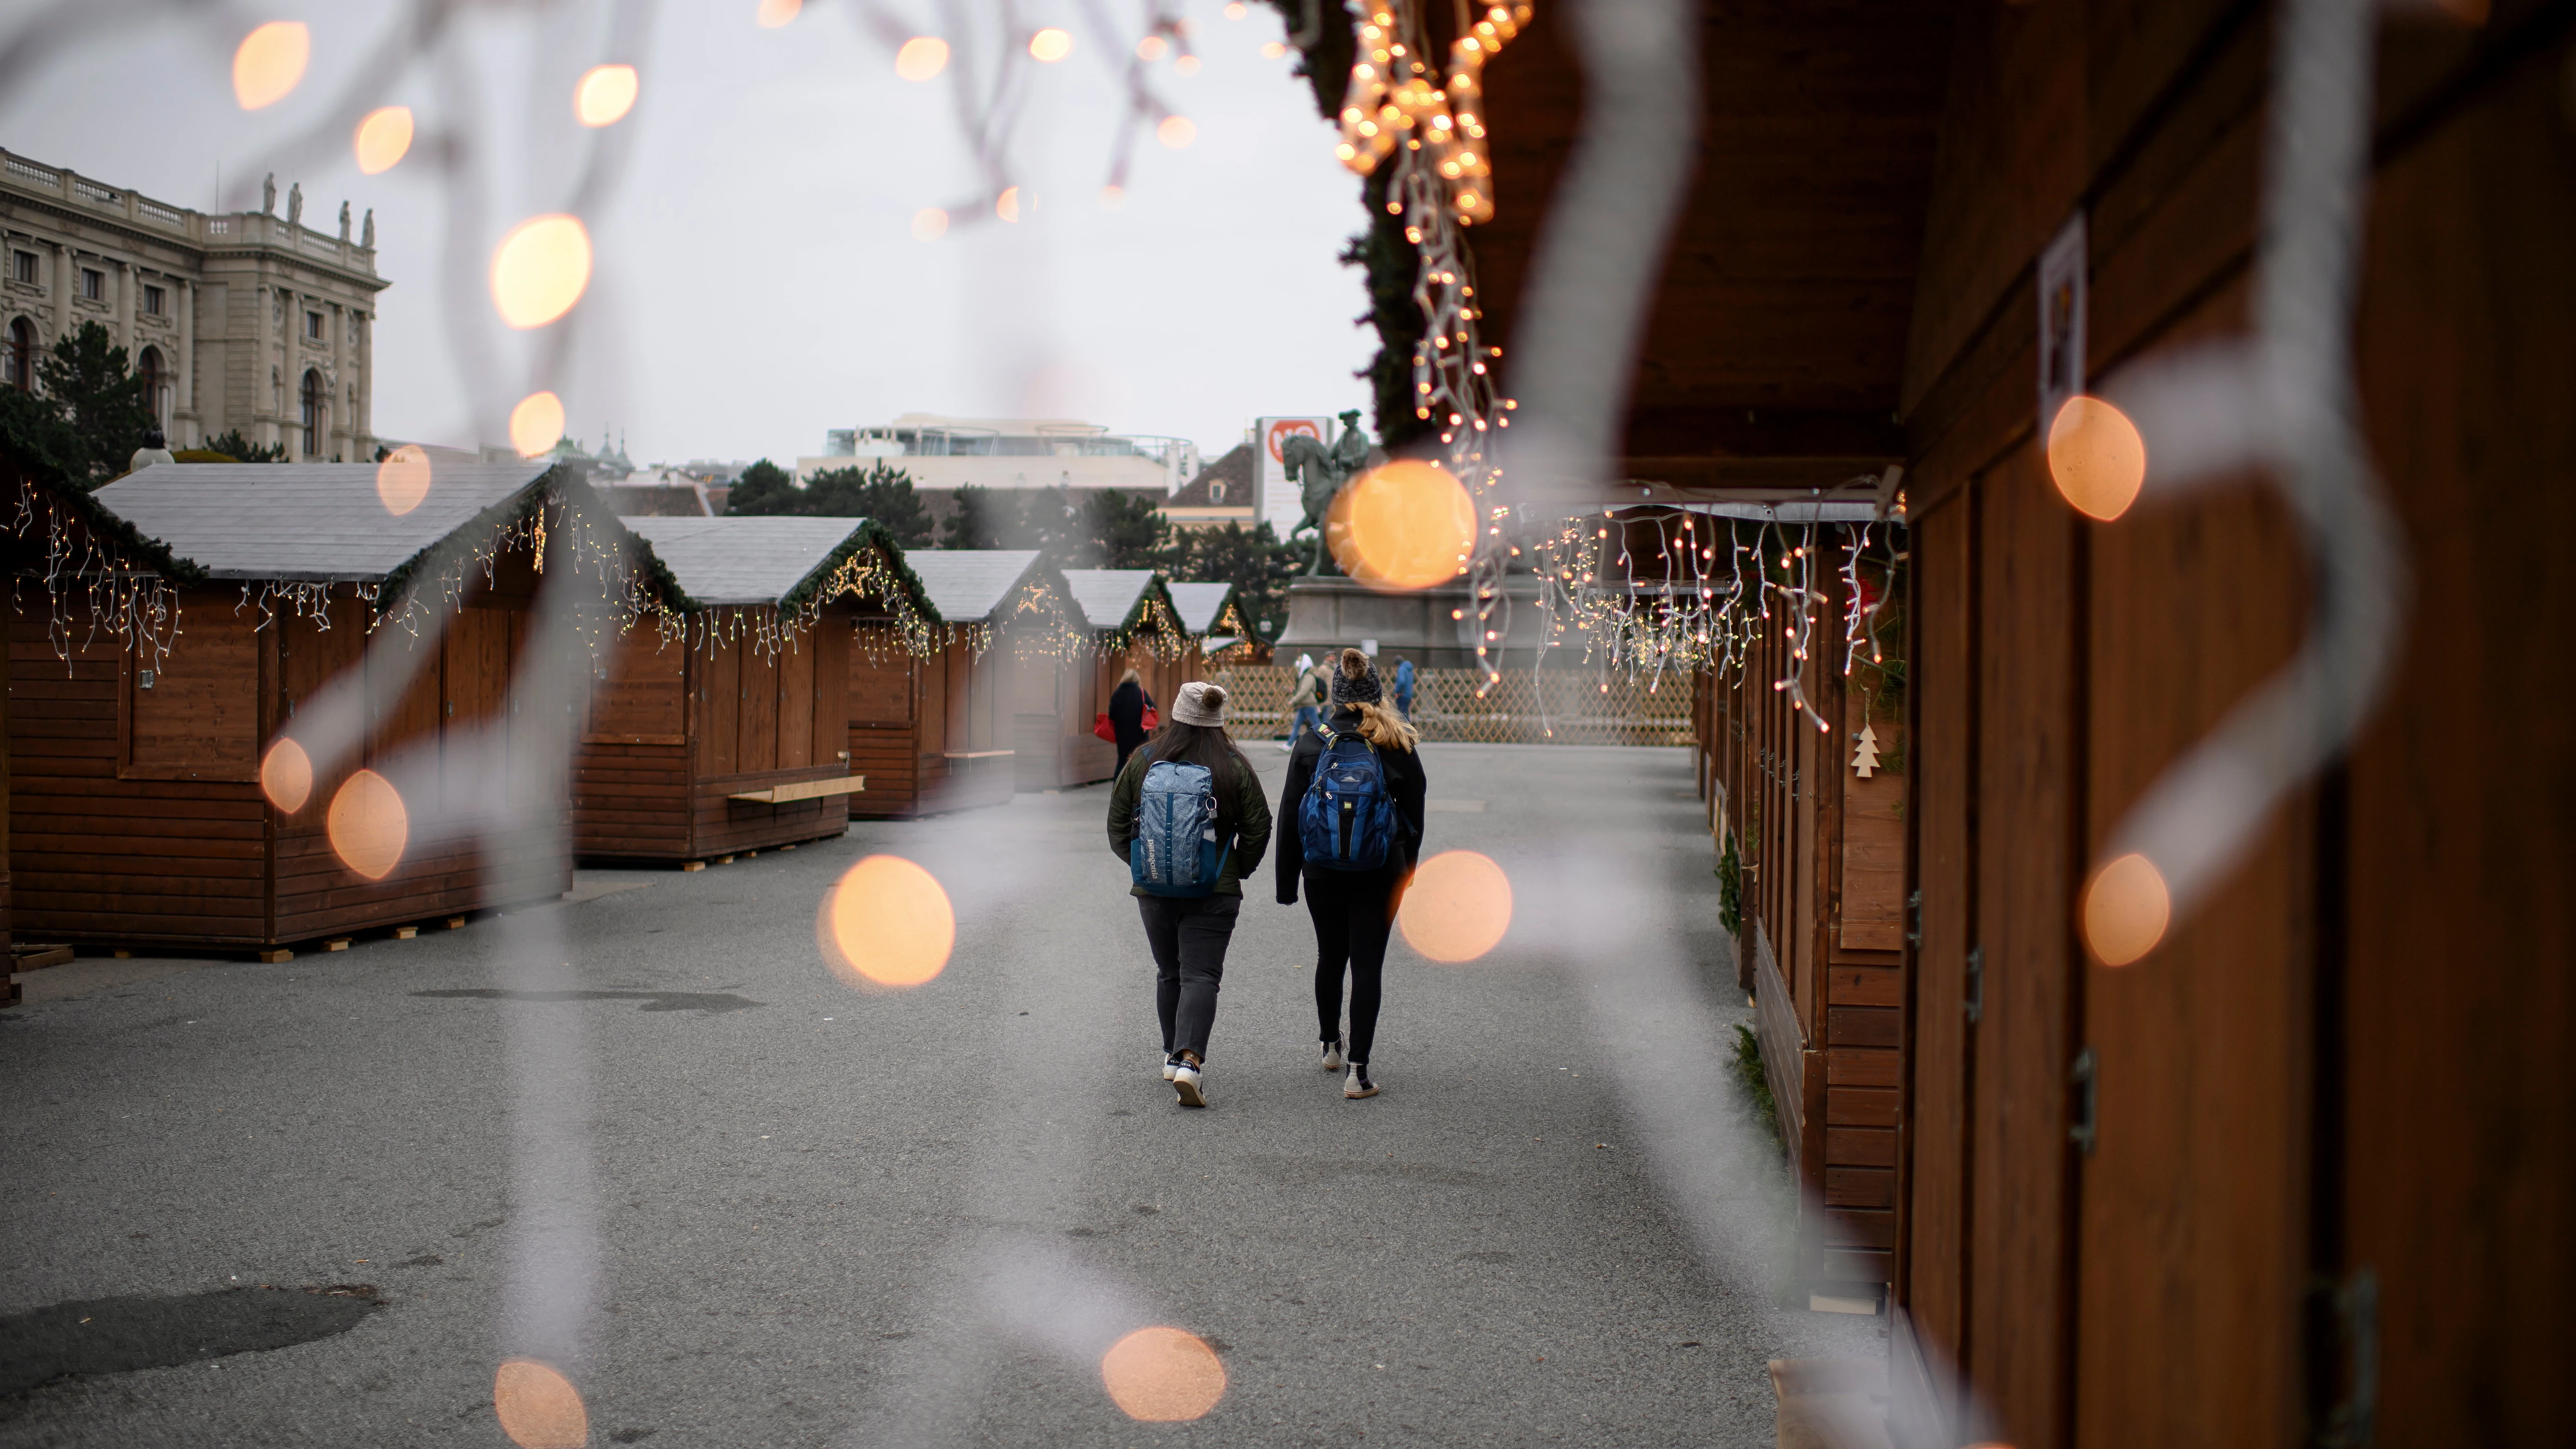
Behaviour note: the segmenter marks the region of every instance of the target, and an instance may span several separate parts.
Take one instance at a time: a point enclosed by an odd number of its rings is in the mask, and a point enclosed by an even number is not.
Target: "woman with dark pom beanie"
[[[1427,779],[1417,750],[1417,732],[1385,705],[1383,686],[1371,660],[1358,649],[1346,649],[1328,663],[1330,707],[1322,733],[1306,733],[1295,745],[1284,785],[1276,834],[1277,900],[1293,906],[1303,891],[1316,933],[1318,956],[1315,984],[1324,1070],[1347,1073],[1342,1093],[1353,1100],[1378,1094],[1369,1066],[1380,1002],[1384,958],[1403,882],[1419,856]],[[1335,834],[1334,818],[1367,815],[1373,789],[1391,803],[1382,854],[1368,858],[1380,843],[1369,839],[1353,860],[1311,857],[1305,833],[1310,827],[1338,849],[1354,837],[1347,822]],[[1348,1028],[1343,1030],[1344,978],[1349,983]]]

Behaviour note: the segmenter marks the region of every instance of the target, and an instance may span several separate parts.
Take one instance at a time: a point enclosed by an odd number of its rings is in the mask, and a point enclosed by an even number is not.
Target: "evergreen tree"
[[[252,443],[236,428],[210,439],[205,446],[204,451],[222,454],[237,462],[286,461],[284,444],[266,445]]]
[[[764,457],[745,468],[728,495],[726,513],[730,516],[788,516],[810,512],[804,492],[796,488],[790,475]]]
[[[868,518],[885,527],[905,550],[930,546],[934,523],[907,472],[880,461],[864,471],[854,467],[820,471],[807,482],[803,510],[816,516]]]
[[[1157,567],[1169,544],[1170,527],[1152,498],[1111,489],[1093,493],[1082,501],[1083,523],[1103,568],[1128,569]]]
[[[1266,641],[1275,640],[1287,621],[1287,588],[1303,567],[1304,551],[1280,540],[1266,520],[1250,530],[1231,520],[1222,526],[1177,531],[1156,562],[1172,579],[1183,581],[1228,581],[1236,587],[1236,607],[1250,627]]]
[[[990,489],[970,483],[953,491],[954,510],[940,527],[939,547],[944,549],[983,550],[1002,547],[995,526],[995,512]]]
[[[130,458],[154,423],[143,381],[130,373],[126,349],[114,346],[108,330],[94,322],[85,322],[77,333],[57,340],[50,352],[36,357],[37,392],[12,394],[6,405],[11,432],[75,481],[94,488],[129,471]]]

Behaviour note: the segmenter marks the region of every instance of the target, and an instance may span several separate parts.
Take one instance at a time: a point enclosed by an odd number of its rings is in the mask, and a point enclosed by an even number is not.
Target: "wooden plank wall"
[[[2576,1273],[2563,1224],[2576,1218],[2576,1112],[2548,1067],[2570,1051],[2571,856],[2569,718],[2553,674],[2508,663],[2541,656],[2573,581],[2557,547],[2576,461],[2576,290],[2556,261],[2576,248],[2570,188],[2530,178],[2576,173],[2564,6],[2502,5],[2482,30],[2422,16],[2383,26],[2378,156],[2358,343],[2366,425],[2417,568],[2418,625],[2388,702],[2344,769],[2290,800],[2224,885],[2143,962],[2115,970],[2088,963],[2072,933],[2075,895],[2094,850],[2146,787],[2288,657],[2305,625],[2309,591],[2297,537],[2263,491],[2227,486],[2092,525],[2055,497],[2036,438],[2031,260],[2079,202],[2091,216],[2090,372],[2099,385],[2128,364],[2246,326],[2271,18],[2263,8],[2197,0],[2177,6],[1973,7],[1963,11],[1905,397],[1914,450],[1916,739],[1910,808],[1922,902],[1903,1160],[1900,1368],[1921,1348],[1930,1398],[1955,1404],[1959,1369],[1985,1417],[1955,1427],[2021,1445],[2300,1444],[2345,1393],[2350,1350],[2314,1286],[2375,1274],[2378,1443],[2541,1442],[2561,1418],[2540,1353]],[[2477,970],[2427,973],[2424,942]],[[2089,1052],[2091,1092],[2070,1075]]]
[[[835,796],[775,805],[731,799],[732,794],[783,784],[840,778],[856,767],[840,755],[846,732],[853,616],[847,606],[834,606],[776,650],[763,650],[755,631],[746,631],[726,643],[692,650],[688,657],[692,738],[688,804],[691,859],[839,835],[847,828],[851,796]]]
[[[945,760],[937,745],[944,724],[945,690],[934,701],[927,690],[933,665],[901,649],[890,631],[877,630],[874,638],[854,639],[848,652],[849,702],[847,733],[853,772],[867,776],[867,791],[850,801],[852,814],[872,818],[908,818],[917,815],[933,766],[944,775]]]
[[[639,628],[607,646],[594,665],[584,728],[574,766],[575,850],[585,858],[683,859],[691,856],[689,795],[688,676],[689,650],[680,638],[664,639],[652,628]]]

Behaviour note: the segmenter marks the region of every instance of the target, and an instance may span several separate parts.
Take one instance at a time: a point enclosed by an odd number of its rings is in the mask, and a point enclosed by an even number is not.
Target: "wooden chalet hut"
[[[2576,744],[2555,658],[2576,474],[2576,203],[2568,7],[2531,0],[2410,11],[2280,0],[2131,7],[1900,0],[1864,10],[1778,3],[1695,8],[1701,102],[1688,187],[1654,280],[1609,474],[1621,487],[1567,505],[1863,500],[1906,517],[1905,901],[1894,966],[1846,962],[1854,821],[1850,691],[1768,656],[1701,695],[1720,839],[1740,842],[1746,943],[1757,956],[1765,1055],[1806,1186],[1853,1238],[1800,1247],[1810,1285],[1887,1275],[1890,1430],[1899,1445],[2091,1446],[2538,1443],[2565,1437],[2555,1347],[2576,1271],[2576,1100],[2558,1076],[2576,1046],[2569,940],[2576,939]],[[2370,505],[2350,500],[2303,530],[2257,463],[2192,494],[2160,493],[2157,470],[2216,436],[2146,429],[2148,495],[2103,522],[2075,511],[2052,475],[2041,389],[2139,397],[2156,367],[2304,315],[2351,386],[2347,410],[2393,514],[2395,556],[2324,597],[2392,600],[2389,672],[2350,741],[2264,813],[2251,843],[2128,964],[2110,965],[2084,928],[2085,885],[2139,802],[2294,657],[2321,611],[2313,547]],[[1543,5],[1482,73],[1492,215],[1466,231],[1481,343],[1521,357],[1517,324],[1590,90],[1562,6]],[[2351,291],[2287,313],[2262,299],[2333,264],[2344,213],[2277,188],[2341,154],[2361,168]],[[1385,311],[1380,424],[1401,447],[1419,316]],[[1334,22],[1307,54],[1325,114],[1338,112],[1352,37]],[[1417,263],[1375,205],[1374,294],[1405,298]],[[1414,54],[1449,54],[1448,9],[1404,7]],[[1784,717],[1763,673],[1804,684],[1826,731]],[[1881,1166],[1831,1167],[1836,1132],[1873,1133]],[[2320,224],[2329,244],[2296,267],[2266,249]],[[2263,392],[2213,385],[2197,396],[2221,410]],[[2322,80],[2323,108],[2295,109],[2291,86]],[[2349,116],[2362,133],[2342,150],[2320,139]]]
[[[870,790],[852,797],[853,814],[903,818],[1008,802],[1017,787],[1014,701],[1021,671],[1053,670],[1069,650],[1088,647],[1087,632],[1072,628],[1071,600],[1062,579],[1035,550],[919,550],[906,557],[943,623],[934,647],[919,656],[889,648],[854,651],[850,661],[849,749],[853,769],[870,775]]]
[[[103,515],[166,561],[167,633],[115,591],[56,591],[13,632],[11,764],[15,905],[20,929],[72,942],[255,949],[277,958],[291,944],[560,896],[571,884],[559,754],[569,743],[527,701],[530,615],[543,589],[590,590],[611,620],[665,605],[667,583],[587,490],[535,463],[445,463],[413,479],[419,492],[383,491],[375,464],[156,465],[92,494]]]
[[[845,833],[853,799],[879,784],[853,756],[848,728],[853,650],[880,651],[908,660],[931,645],[938,616],[883,528],[860,519],[633,517],[626,522],[667,566],[693,606],[676,631],[637,630],[618,643],[591,689],[577,764],[575,798],[578,848],[585,858],[696,863]]]
[[[1192,677],[1184,635],[1163,582],[1152,570],[1067,570],[1061,575],[1079,613],[1085,642],[1065,657],[1017,670],[1015,708],[1018,788],[1023,791],[1054,789],[1109,780],[1116,764],[1115,747],[1095,737],[1094,724],[1126,669],[1137,668],[1144,686],[1160,707],[1167,707],[1179,684]]]
[[[1175,582],[1166,583],[1176,617],[1188,641],[1193,668],[1192,677],[1201,677],[1221,657],[1246,663],[1261,644],[1238,608],[1235,585],[1230,582]]]

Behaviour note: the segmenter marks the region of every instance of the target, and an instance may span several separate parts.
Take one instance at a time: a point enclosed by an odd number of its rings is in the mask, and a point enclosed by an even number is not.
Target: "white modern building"
[[[1161,497],[1172,495],[1201,471],[1199,449],[1186,439],[1111,433],[1104,426],[1065,419],[992,419],[909,413],[880,426],[828,430],[823,455],[798,457],[795,472],[800,484],[822,470],[870,466],[879,459],[904,470],[920,492],[943,492],[970,485],[998,490],[1064,487],[1079,490],[1115,489]]]

